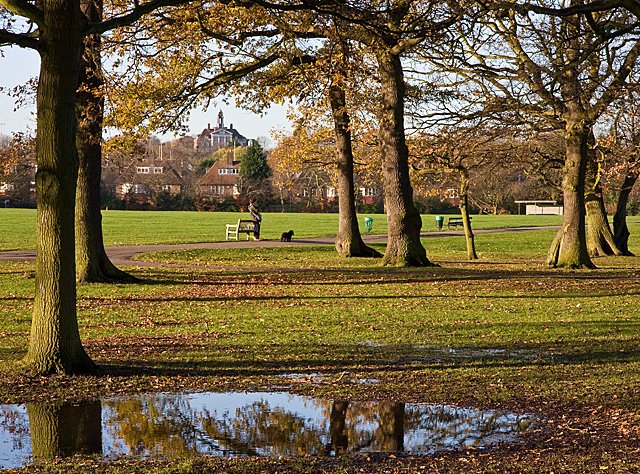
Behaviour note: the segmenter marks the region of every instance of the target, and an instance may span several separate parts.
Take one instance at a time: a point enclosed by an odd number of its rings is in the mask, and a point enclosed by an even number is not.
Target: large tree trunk
[[[628,239],[630,235],[626,221],[627,211],[627,207],[629,196],[638,178],[638,174],[635,172],[628,172],[625,176],[618,198],[616,212],[613,219],[614,235],[614,240],[622,255],[629,256],[633,255],[628,248]]]
[[[587,230],[587,244],[588,252],[591,257],[613,255],[622,255],[622,253],[616,244],[608,220],[602,194],[599,192],[595,195],[588,194],[585,199]]]
[[[33,457],[38,462],[50,461],[60,456],[66,457],[78,454],[86,455],[102,453],[102,428],[101,405],[100,401],[92,401],[79,404],[75,403],[31,403],[27,405]]]
[[[588,158],[587,141],[590,127],[581,122],[567,123],[565,139],[565,161],[562,184],[564,203],[564,213],[562,226],[551,245],[547,259],[548,265],[556,267],[575,268],[595,268],[588,255],[586,242],[585,223],[585,175]]]
[[[100,186],[101,176],[103,116],[104,106],[104,82],[101,65],[101,40],[99,35],[91,35],[85,38],[85,47],[79,74],[79,85],[76,102],[78,118],[77,145],[79,161],[76,202],[76,275],[79,282],[136,281],[134,277],[116,268],[109,259],[104,248],[102,224]],[[102,20],[102,0],[83,0],[82,8],[89,21],[97,22]]]
[[[588,252],[591,257],[613,255],[622,255],[614,241],[614,237],[609,224],[605,208],[600,177],[600,168],[595,155],[595,140],[592,133],[590,133],[589,146],[589,157],[587,168],[585,183],[585,200],[587,231],[587,248]]]
[[[31,333],[26,361],[39,373],[72,373],[93,371],[96,367],[84,350],[79,335],[76,310],[76,290],[74,234],[74,209],[78,162],[76,146],[76,125],[75,102],[79,65],[82,52],[82,30],[83,20],[78,1],[67,0],[48,0],[43,2],[44,18],[43,36],[40,49],[41,65],[37,95],[37,165],[36,182],[38,211],[35,274],[35,294]]]
[[[460,190],[459,207],[461,214],[465,236],[467,253],[467,257],[470,261],[478,259],[475,248],[474,236],[471,225],[471,219],[468,210],[469,205],[468,201],[469,181],[469,173],[465,168],[460,171]]]
[[[382,103],[382,114],[380,124],[380,137],[383,166],[384,193],[388,224],[388,239],[386,251],[382,261],[383,265],[411,266],[432,266],[420,239],[421,217],[413,202],[413,192],[410,182],[408,160],[408,151],[405,140],[404,125],[404,101],[405,87],[401,62],[399,56],[386,52],[380,52],[377,58],[381,81]]]
[[[329,89],[329,95],[334,122],[336,141],[337,176],[339,215],[339,227],[335,245],[339,255],[343,257],[383,257],[378,251],[367,246],[362,239],[358,224],[355,203],[354,165],[349,115],[346,108],[346,97],[344,89],[336,85],[332,85]]]

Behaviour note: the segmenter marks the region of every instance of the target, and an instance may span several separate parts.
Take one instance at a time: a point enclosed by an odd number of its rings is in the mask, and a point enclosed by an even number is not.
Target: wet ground
[[[476,410],[454,406],[384,401],[365,401],[333,400],[296,395],[284,392],[244,392],[212,393],[186,394],[155,393],[81,402],[40,402],[23,405],[0,405],[0,467],[5,468],[21,467],[31,463],[79,454],[100,456],[105,461],[127,458],[152,459],[203,455],[227,457],[338,456],[357,453],[394,453],[406,455],[428,455],[471,448],[482,450],[512,442],[535,423],[533,416],[493,410]]]

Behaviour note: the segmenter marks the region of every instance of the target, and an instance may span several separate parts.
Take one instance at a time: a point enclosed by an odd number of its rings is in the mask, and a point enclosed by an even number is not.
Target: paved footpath
[[[245,248],[313,245],[332,245],[336,242],[334,237],[318,237],[320,238],[295,239],[291,242],[282,242],[275,240],[265,240],[257,241],[249,240],[191,243],[154,245],[119,246],[107,247],[106,250],[111,262],[118,266],[134,266],[143,267],[165,265],[160,263],[131,260],[135,255],[150,252],[173,250],[202,249]],[[0,251],[0,261],[15,261],[20,262],[31,261],[35,260],[35,250],[30,250]],[[478,230],[474,230],[474,235],[496,233],[533,231],[540,230],[557,230],[559,226],[546,226],[542,227],[522,227]],[[420,236],[424,238],[435,237],[450,237],[464,235],[463,231],[438,231],[434,232],[422,232]],[[387,234],[376,234],[370,235],[364,234],[363,238],[366,243],[384,243],[387,239]]]

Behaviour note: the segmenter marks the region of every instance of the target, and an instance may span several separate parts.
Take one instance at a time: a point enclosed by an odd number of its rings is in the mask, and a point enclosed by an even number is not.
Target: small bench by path
[[[226,229],[225,238],[227,241],[232,239],[237,241],[239,238],[239,234],[244,233],[247,235],[247,240],[249,240],[250,234],[253,234],[255,229],[253,220],[247,220],[239,219],[236,224],[226,224]]]
[[[463,227],[463,218],[461,217],[450,217],[448,218],[447,227],[450,229],[457,227]],[[470,216],[469,220],[471,221],[472,219]]]

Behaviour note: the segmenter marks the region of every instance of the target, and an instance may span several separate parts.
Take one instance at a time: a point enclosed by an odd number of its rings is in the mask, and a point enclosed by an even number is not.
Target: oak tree
[[[97,367],[84,350],[80,339],[76,309],[76,293],[74,216],[78,170],[76,96],[85,38],[91,34],[100,34],[124,24],[132,23],[144,15],[164,5],[179,4],[178,0],[154,0],[143,3],[136,2],[116,8],[112,16],[104,21],[93,22],[83,13],[80,0],[45,0],[35,3],[24,0],[0,0],[0,44],[11,44],[36,50],[41,60],[37,91],[37,133],[36,142],[38,167],[36,181],[38,214],[35,273],[36,284],[31,332],[26,361],[36,372],[46,374],[58,372],[73,373],[94,371]]]
[[[439,55],[430,55],[429,60],[444,74],[440,76],[443,82],[457,87],[474,102],[467,101],[461,109],[466,116],[490,115],[520,127],[529,127],[535,130],[562,130],[564,134],[565,155],[563,174],[564,217],[562,226],[551,245],[547,259],[550,266],[577,268],[594,266],[589,256],[585,228],[585,184],[588,163],[592,157],[590,141],[593,126],[617,96],[636,66],[640,45],[634,30],[636,20],[623,12],[615,11],[589,15],[573,15],[560,18],[513,10],[479,10],[457,26],[458,34],[452,37],[453,53],[446,57],[443,49]],[[571,5],[582,3],[576,0]]]

